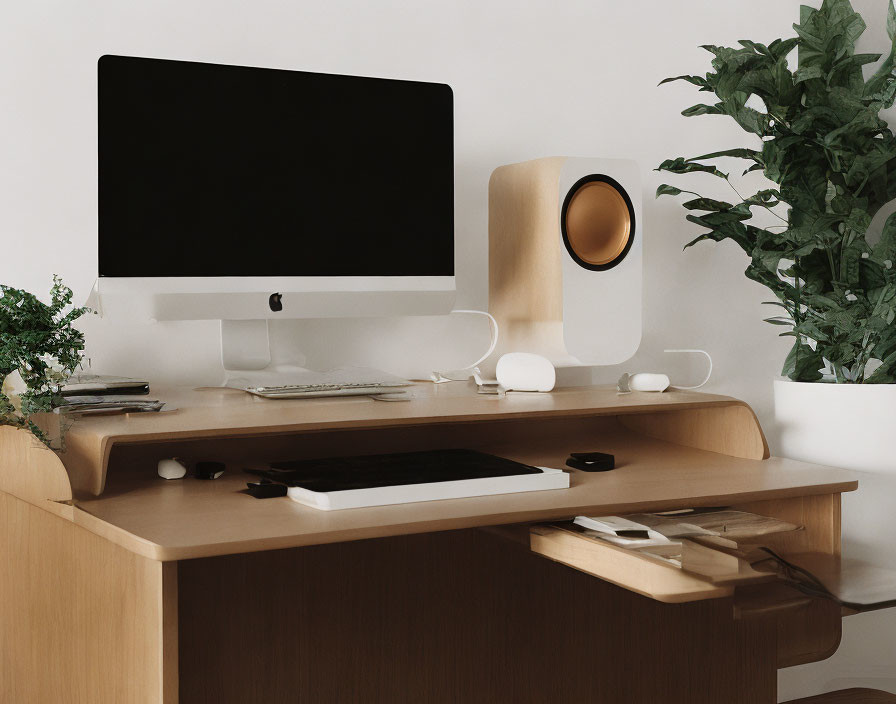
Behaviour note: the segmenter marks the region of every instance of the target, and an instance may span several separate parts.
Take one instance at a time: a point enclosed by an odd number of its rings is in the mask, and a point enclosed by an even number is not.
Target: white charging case
[[[556,381],[556,372],[551,362],[546,358],[536,354],[520,352],[504,354],[498,361],[496,371],[496,378],[499,384],[506,390],[520,391],[549,392],[554,388]]]

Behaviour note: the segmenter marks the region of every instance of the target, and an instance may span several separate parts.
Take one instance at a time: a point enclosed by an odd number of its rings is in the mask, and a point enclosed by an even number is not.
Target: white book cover
[[[586,529],[587,533],[611,543],[623,547],[638,548],[651,546],[666,545],[672,542],[669,538],[645,525],[617,516],[592,517],[578,516],[574,519],[574,523]],[[648,537],[629,537],[618,534],[632,531],[638,531],[646,533]]]

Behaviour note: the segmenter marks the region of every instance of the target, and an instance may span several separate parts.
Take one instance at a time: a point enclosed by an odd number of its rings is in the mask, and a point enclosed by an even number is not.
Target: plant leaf
[[[708,198],[699,197],[683,203],[683,207],[689,210],[694,210],[718,212],[727,211],[731,210],[734,206],[730,203]]]
[[[757,162],[761,162],[761,152],[752,149],[744,148],[735,148],[714,152],[689,159],[688,161],[699,161],[723,157],[728,157],[746,159],[750,159]]]
[[[695,193],[692,191],[683,190],[668,184],[662,184],[657,188],[655,197],[658,198],[663,195],[669,195],[673,196],[682,194],[683,193],[687,193],[699,197],[699,194]]]
[[[685,75],[666,78],[659,82],[659,86],[676,81],[684,81],[697,86],[705,90],[711,90],[711,86],[708,80],[699,76]]]
[[[721,178],[727,179],[727,175],[714,166],[696,163],[678,156],[678,158],[662,162],[656,170],[661,171],[666,171],[678,174],[684,174],[698,172],[703,172],[712,174]]]
[[[823,376],[821,370],[824,364],[822,356],[798,337],[786,359],[782,371],[782,375],[787,377],[794,381],[819,381]]]
[[[707,114],[725,114],[725,112],[722,108],[720,103],[714,105],[698,104],[685,109],[681,113],[683,116],[690,117]]]

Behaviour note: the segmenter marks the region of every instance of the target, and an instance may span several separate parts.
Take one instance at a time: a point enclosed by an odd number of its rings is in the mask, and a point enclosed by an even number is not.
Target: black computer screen
[[[448,85],[105,55],[98,62],[99,218],[99,275],[104,276],[445,276],[454,274],[453,95]]]

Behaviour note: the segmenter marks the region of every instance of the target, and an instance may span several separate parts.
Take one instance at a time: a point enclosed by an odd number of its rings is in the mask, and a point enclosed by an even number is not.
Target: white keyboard
[[[330,384],[291,385],[256,387],[247,389],[250,393],[267,398],[306,398],[330,396],[344,396],[398,393],[404,393],[404,387],[410,384],[395,384],[379,383],[377,384],[348,384],[342,385]]]
[[[291,380],[296,383],[271,384],[246,386],[245,390],[255,395],[271,399],[288,399],[339,396],[348,396],[394,394],[405,394],[405,388],[412,385],[410,381],[380,371],[361,369],[347,369],[327,372],[302,372],[299,379]]]

